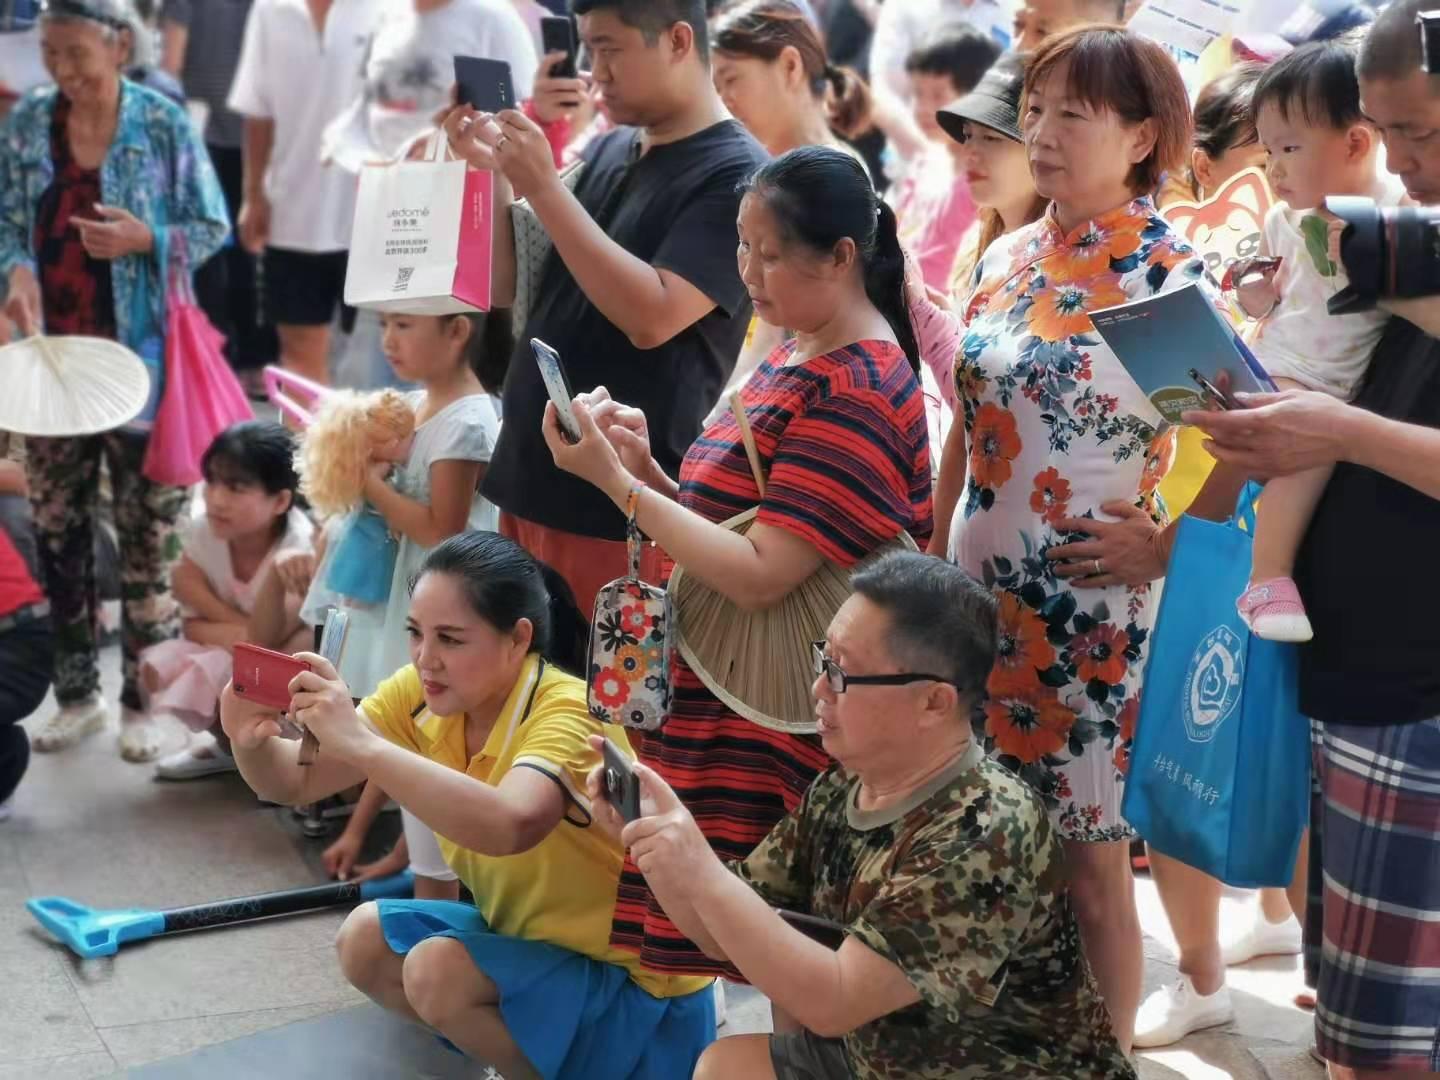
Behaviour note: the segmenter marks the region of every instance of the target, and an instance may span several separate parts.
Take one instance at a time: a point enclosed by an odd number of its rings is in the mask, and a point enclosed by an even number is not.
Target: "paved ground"
[[[126,1075],[126,1071],[266,1030],[338,1011],[364,1002],[341,978],[330,945],[342,914],[326,913],[197,934],[127,948],[109,960],[79,962],[35,927],[22,905],[29,896],[59,894],[102,907],[178,905],[318,882],[318,843],[304,840],[290,812],[262,807],[234,775],[179,786],[154,783],[148,769],[120,761],[111,731],[60,757],[37,756],[11,821],[0,825],[0,1080],[77,1080]],[[1308,1058],[1309,1018],[1290,1003],[1300,984],[1293,960],[1265,960],[1231,972],[1239,1014],[1236,1024],[1142,1057],[1143,1078],[1320,1080],[1322,1073]],[[1174,977],[1167,932],[1151,883],[1138,882],[1147,937],[1147,991]],[[754,992],[731,987],[729,1033],[769,1029],[768,1006]],[[117,692],[118,654],[112,648],[104,656],[107,691]],[[1235,924],[1247,916],[1239,898],[1226,901],[1226,920]],[[272,1070],[266,1080],[292,1080]]]

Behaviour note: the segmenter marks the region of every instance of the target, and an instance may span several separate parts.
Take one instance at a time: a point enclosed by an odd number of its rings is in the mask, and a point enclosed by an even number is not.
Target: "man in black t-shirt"
[[[1440,299],[1388,305],[1394,313],[1353,405],[1311,391],[1256,396],[1247,410],[1192,418],[1214,438],[1216,457],[1258,475],[1276,476],[1334,462],[1336,468],[1299,553],[1296,574],[1316,636],[1301,652],[1300,707],[1313,718],[1320,797],[1312,815],[1312,866],[1318,856],[1306,938],[1324,936],[1318,955],[1316,1033],[1319,1053],[1360,1080],[1440,1078],[1440,575],[1433,564],[1440,538],[1440,340],[1419,328],[1440,326]],[[1417,203],[1440,205],[1440,77],[1423,72],[1416,15],[1433,0],[1399,0],[1380,14],[1361,51],[1358,67],[1362,106],[1386,142],[1387,162]]]
[[[752,310],[735,257],[738,185],[764,161],[764,151],[726,112],[710,81],[704,0],[576,0],[574,6],[605,111],[620,127],[590,145],[573,195],[560,180],[545,135],[519,111],[489,117],[459,108],[446,121],[452,146],[471,163],[497,172],[494,290],[496,305],[509,304],[514,286],[513,242],[507,204],[512,194],[527,199],[555,244],[512,360],[504,394],[504,427],[482,489],[502,509],[502,529],[568,578],[583,611],[601,586],[625,572],[624,521],[600,490],[555,468],[540,429],[547,395],[531,353],[530,338],[539,338],[559,351],[576,394],[604,385],[615,399],[645,411],[654,457],[672,478],[732,371]]]

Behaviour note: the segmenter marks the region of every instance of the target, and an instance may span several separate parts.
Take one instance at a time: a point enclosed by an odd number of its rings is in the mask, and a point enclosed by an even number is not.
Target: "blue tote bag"
[[[1301,834],[1307,821],[1310,786],[1309,729],[1298,707],[1296,646],[1256,639],[1237,614],[1235,602],[1248,583],[1258,485],[1249,484],[1241,494],[1235,516],[1223,524],[1183,516],[1177,530],[1151,646],[1123,806],[1125,819],[1157,850],[1236,887],[1285,886],[1290,882]]]

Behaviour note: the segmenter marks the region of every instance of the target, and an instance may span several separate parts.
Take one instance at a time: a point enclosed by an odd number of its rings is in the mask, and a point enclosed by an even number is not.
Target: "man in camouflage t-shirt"
[[[859,1080],[1005,1077],[1073,1080],[1135,1076],[1111,1034],[1110,1019],[1082,957],[1078,928],[1066,898],[1062,851],[1041,801],[1012,773],[984,756],[978,742],[925,785],[891,808],[866,812],[855,804],[861,781],[836,765],[816,780],[798,811],[782,821],[735,872],[770,904],[834,920],[845,932],[900,968],[919,993],[920,1001],[860,1027],[841,1039],[850,1074]],[[839,1050],[799,1035],[800,1046],[783,1048],[802,1056]]]
[[[970,1080],[999,1077],[1033,1080],[1133,1080],[1136,1074],[1113,1037],[1110,1020],[1082,955],[1078,928],[1066,896],[1062,851],[1041,801],[1010,772],[985,758],[968,719],[995,656],[994,606],[988,592],[958,569],[938,559],[908,553],[889,556],[855,575],[852,595],[830,625],[829,640],[815,645],[817,726],[823,745],[839,763],[816,779],[800,805],[740,865],[722,865],[671,789],[641,764],[642,814],[621,836],[676,926],[712,957],[727,960],[772,1000],[781,1032],[788,1019],[800,1032],[724,1038],[705,1051],[695,1080],[773,1075],[780,1080]],[[589,781],[597,822],[613,828],[618,820],[603,802],[599,771]]]

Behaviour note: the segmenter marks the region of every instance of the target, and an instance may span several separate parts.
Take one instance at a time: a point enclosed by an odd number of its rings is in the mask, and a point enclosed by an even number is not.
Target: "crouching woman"
[[[585,776],[600,760],[586,739],[603,733],[628,750],[623,730],[596,723],[588,714],[584,683],[564,670],[581,670],[586,629],[562,580],[505,537],[472,531],[452,538],[431,551],[413,585],[408,628],[412,661],[357,707],[333,668],[318,655],[299,654],[314,667],[291,682],[291,714],[317,736],[321,749],[314,765],[298,765],[298,743],[280,737],[279,717],[226,691],[221,715],[242,775],[259,796],[277,802],[305,804],[369,778],[435,832],[447,861],[476,901],[383,901],[362,905],[345,921],[336,944],[348,980],[382,1006],[438,1032],[466,1054],[492,1065],[511,1080],[536,1077],[578,1080],[687,1076],[715,1031],[710,979],[656,975],[608,944],[623,854],[615,841],[592,823]]]

